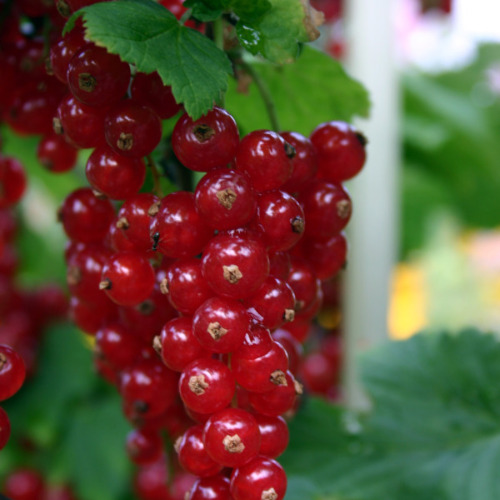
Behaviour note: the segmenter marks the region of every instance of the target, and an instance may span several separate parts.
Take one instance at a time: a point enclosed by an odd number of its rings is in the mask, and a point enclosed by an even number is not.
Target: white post
[[[399,102],[398,79],[394,56],[395,32],[392,0],[350,0],[346,2],[347,68],[350,74],[362,82],[370,92],[372,107],[370,119],[356,124],[368,138],[367,162],[361,175],[348,186],[353,198],[353,216],[349,225],[348,237],[350,244],[346,277],[344,317],[345,345],[344,394],[347,405],[353,408],[366,408],[368,403],[360,385],[357,361],[359,354],[387,338],[387,318],[390,280],[391,271],[396,259],[398,212],[399,208],[397,174],[399,159]]]

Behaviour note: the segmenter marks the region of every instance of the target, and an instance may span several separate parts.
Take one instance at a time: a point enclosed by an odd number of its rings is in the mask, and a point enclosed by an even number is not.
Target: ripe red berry
[[[50,67],[55,77],[65,84],[67,83],[67,72],[70,61],[74,54],[84,46],[87,43],[84,37],[84,29],[75,28],[50,46]]]
[[[9,419],[7,413],[0,406],[0,451],[5,447],[9,439],[11,432],[11,428]]]
[[[44,137],[39,143],[37,149],[37,158],[44,168],[55,173],[65,172],[71,170],[75,165],[77,158],[77,149],[70,144],[60,135],[51,134]]]
[[[14,395],[21,387],[24,381],[26,374],[26,370],[24,362],[20,355],[10,347],[6,345],[0,345],[0,402]]]
[[[233,117],[223,109],[215,107],[200,119],[194,121],[185,113],[176,124],[172,136],[172,145],[175,154],[181,163],[191,170],[204,172],[216,167],[223,167],[230,163],[234,158],[239,141],[239,135],[237,126]]]
[[[225,477],[222,473],[206,478],[202,478],[196,481],[191,490],[187,500],[231,500],[229,488],[230,483],[229,478]]]
[[[307,255],[307,261],[316,274],[317,278],[321,280],[326,280],[335,276],[343,267],[346,263],[348,246],[345,234],[342,232],[325,241],[318,241],[308,240],[304,242],[304,254]]]
[[[116,320],[118,312],[116,305],[105,296],[98,301],[94,302],[86,302],[76,297],[71,297],[69,305],[69,318],[83,331],[90,335],[95,335],[98,330],[106,323]]]
[[[79,188],[66,197],[60,210],[59,216],[68,237],[72,240],[85,243],[101,242],[106,235],[110,224],[113,219],[115,214],[113,206],[109,200],[96,197],[90,188]]]
[[[121,252],[113,255],[108,259],[103,267],[99,288],[105,291],[109,298],[119,305],[128,306],[134,306],[146,300],[153,290],[155,282],[155,275],[152,267],[148,260],[144,255],[133,252]]]
[[[213,413],[228,406],[232,399],[235,391],[235,381],[231,372],[227,366],[220,361],[208,358],[195,361],[186,367],[182,373],[179,383],[179,390],[181,398],[187,407],[197,412],[207,414]]]
[[[256,292],[269,274],[269,259],[263,244],[258,241],[221,234],[213,238],[203,252],[202,265],[202,272],[210,287],[219,295],[239,299],[249,297]]]
[[[167,119],[176,115],[183,107],[175,101],[172,92],[171,87],[164,85],[160,77],[157,72],[146,74],[138,72],[134,77],[131,87],[131,93],[132,97],[135,101],[150,107],[162,119]]]
[[[319,174],[321,177],[332,183],[340,183],[352,178],[361,170],[365,162],[366,156],[365,148],[366,142],[365,137],[352,126],[344,122],[328,122],[320,125],[315,129],[311,135],[311,141],[316,148],[318,156]]]
[[[199,477],[209,477],[221,471],[222,465],[216,461],[207,453],[203,438],[203,425],[197,425],[189,428],[184,434],[176,443],[176,450],[178,454],[179,462],[185,470]]]
[[[138,158],[127,158],[117,153],[107,146],[98,146],[88,159],[86,167],[86,173],[87,179],[94,189],[112,199],[120,200],[124,200],[136,194],[142,186],[146,173],[145,165],[142,159]]]
[[[219,230],[233,229],[244,226],[251,220],[255,213],[256,205],[256,197],[247,177],[239,172],[225,168],[218,168],[207,173],[197,185],[195,195],[196,208],[200,214],[212,228]]]
[[[259,130],[250,133],[243,138],[238,148],[236,156],[236,168],[241,171],[246,173],[250,178],[253,186],[256,191],[261,192],[279,188],[290,178],[292,170],[291,158],[294,156],[294,150],[281,136],[274,132],[265,130]]]
[[[121,61],[117,55],[110,54],[103,48],[89,43],[75,53],[68,65],[67,78],[69,87],[73,95],[83,103],[95,107],[109,105],[120,100],[125,94],[129,86],[130,74],[130,69],[128,64]]]
[[[163,450],[163,441],[159,432],[156,432],[146,428],[147,429],[134,429],[127,434],[126,443],[126,450],[128,455],[133,462],[138,465],[143,465],[155,462],[161,457]]]
[[[212,234],[211,230],[196,211],[193,194],[185,191],[179,191],[170,194],[163,198],[160,206],[151,223],[150,232],[154,246],[153,248],[158,250],[167,257],[192,257],[200,253]]]
[[[4,208],[9,207],[17,203],[22,197],[26,188],[26,177],[23,166],[21,164],[17,159],[5,156],[0,156],[0,208]]]
[[[277,461],[262,456],[258,456],[245,465],[234,470],[231,476],[230,491],[234,500],[282,500],[286,492],[287,482],[285,472]]]
[[[162,132],[161,120],[153,110],[152,108],[138,103],[132,100],[125,100],[116,104],[110,109],[106,115],[104,125],[104,130],[107,143],[115,152],[123,156],[134,158],[140,158],[148,155],[154,150],[161,140]]]
[[[208,454],[218,463],[228,467],[239,467],[250,461],[259,453],[261,438],[258,424],[254,417],[249,413],[241,409],[235,408],[227,408],[212,415],[207,421],[204,427],[204,438],[205,448]]]
[[[13,500],[38,500],[44,497],[45,484],[40,474],[35,470],[24,468],[26,469],[17,469],[10,473],[5,480],[3,492],[4,494]]]
[[[254,416],[258,424],[261,437],[261,444],[259,454],[271,458],[275,458],[282,454],[288,446],[289,438],[289,431],[286,421],[280,416],[273,417],[264,415],[257,413]]]

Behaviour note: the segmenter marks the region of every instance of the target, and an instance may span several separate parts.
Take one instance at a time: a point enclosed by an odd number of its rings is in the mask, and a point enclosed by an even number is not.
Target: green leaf
[[[222,6],[218,7],[216,5],[220,2],[207,2],[203,0],[186,0],[184,3],[184,7],[192,9],[192,16],[198,20],[202,22],[208,22],[213,21],[219,18],[222,14],[223,10]],[[214,4],[214,7],[211,7],[210,4]]]
[[[264,14],[271,8],[270,0],[188,0],[183,4],[187,7],[193,9],[193,16],[201,21],[212,21],[218,18],[224,12],[233,11],[240,19],[240,21],[255,22],[261,19]]]
[[[242,46],[251,53],[255,55],[261,55],[273,62],[280,64],[292,62],[297,58],[300,52],[299,44],[311,41],[319,36],[319,32],[313,28],[310,16],[301,0],[269,0],[271,7],[255,20],[243,17],[236,27],[237,35]]]
[[[351,121],[354,116],[368,116],[369,100],[367,91],[360,83],[347,75],[340,63],[327,55],[310,47],[304,47],[302,55],[294,64],[281,67],[259,62],[251,63],[268,88],[276,106],[282,130],[293,130],[308,136],[319,123],[332,120]],[[239,93],[236,81],[230,81],[230,88],[226,97],[226,108],[237,120],[241,128],[246,132],[257,129],[271,127],[265,107],[255,84],[251,83],[246,94]]]
[[[97,3],[81,9],[74,15],[83,17],[87,36],[98,45],[105,47],[109,52],[120,55],[121,59],[136,66],[139,71],[147,73],[157,71],[165,84],[170,85],[177,102],[183,103],[188,114],[196,119],[211,109],[227,89],[228,74],[232,72],[231,64],[224,52],[217,48],[213,42],[197,31],[181,25],[172,13],[152,0],[117,0],[112,2]]]

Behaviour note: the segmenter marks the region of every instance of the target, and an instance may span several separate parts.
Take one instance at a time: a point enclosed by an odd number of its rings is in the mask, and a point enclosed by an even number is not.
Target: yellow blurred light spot
[[[340,324],[342,317],[340,309],[337,307],[333,308],[328,308],[321,310],[319,314],[317,319],[320,326],[325,329],[330,330],[337,328]]]

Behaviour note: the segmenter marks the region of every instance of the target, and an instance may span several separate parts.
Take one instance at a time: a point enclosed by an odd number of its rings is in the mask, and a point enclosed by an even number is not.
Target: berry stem
[[[265,105],[268,116],[271,123],[271,129],[278,133],[281,129],[275,103],[267,85],[258,72],[254,68],[253,66],[240,59],[238,63],[248,75],[249,74],[256,85],[263,101]]]
[[[160,174],[157,166],[151,154],[146,156],[147,165],[151,170],[152,175],[153,179],[153,191],[157,196],[161,198],[163,197],[163,193],[160,182]]]

